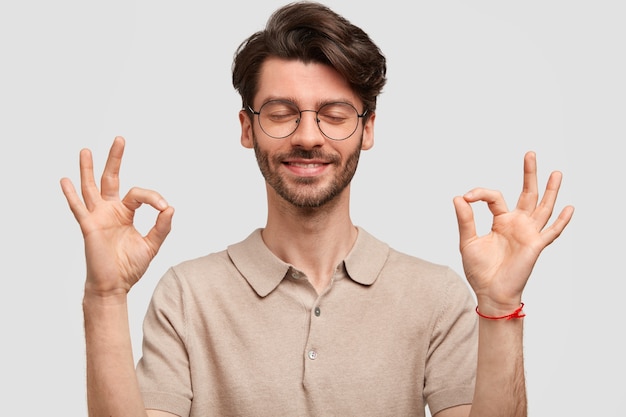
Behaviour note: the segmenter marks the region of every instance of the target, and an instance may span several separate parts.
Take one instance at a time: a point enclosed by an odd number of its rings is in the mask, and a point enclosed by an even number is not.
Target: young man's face
[[[363,104],[347,83],[333,68],[317,63],[304,64],[300,61],[270,58],[263,64],[259,80],[259,90],[251,106],[257,112],[269,100],[285,100],[293,103],[301,110],[311,110],[302,112],[302,117],[295,132],[285,138],[277,139],[268,135],[259,125],[259,116],[255,115],[251,121],[244,110],[240,114],[243,147],[254,148],[260,169],[268,185],[282,198],[295,206],[305,208],[320,207],[347,190],[356,169],[361,150],[369,149],[373,144],[373,113],[365,124],[359,117],[355,132],[344,140],[338,141],[327,138],[320,130],[315,120],[316,112],[324,103],[339,102],[353,105],[359,115],[363,113]]]

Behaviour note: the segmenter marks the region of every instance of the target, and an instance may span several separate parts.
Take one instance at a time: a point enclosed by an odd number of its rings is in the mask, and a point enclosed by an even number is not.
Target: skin
[[[144,273],[170,231],[174,211],[156,191],[133,188],[121,199],[119,193],[119,174],[125,142],[119,136],[113,142],[99,186],[95,183],[91,152],[85,149],[80,152],[81,199],[69,178],[60,180],[63,192],[84,236],[87,272],[83,305],[87,354],[87,390],[89,416],[173,416],[157,410],[144,410],[135,374],[128,323],[127,293]],[[255,121],[242,111],[239,115],[242,145],[265,157],[258,162],[266,178],[268,216],[263,238],[268,247],[282,260],[293,264],[305,272],[319,293],[327,287],[335,267],[351,249],[358,233],[349,216],[350,179],[355,168],[354,155],[373,146],[375,114],[358,128],[353,136],[341,142],[324,138],[308,111],[296,132],[287,138],[278,140],[265,136]],[[552,216],[562,177],[559,171],[550,174],[543,197],[539,199],[536,158],[532,151],[524,156],[523,186],[516,207],[509,211],[500,192],[479,187],[453,199],[460,236],[459,244],[465,274],[477,298],[479,310],[485,315],[498,316],[509,314],[519,307],[523,290],[540,253],[560,235],[573,215],[573,207],[567,205],[552,224],[548,224]],[[476,389],[473,404],[449,408],[435,415],[441,417],[527,416],[523,360],[523,320],[480,320]],[[323,65],[271,59],[263,65],[259,90],[252,105],[256,108],[270,98],[289,98],[302,109],[317,109],[322,101],[339,99],[350,102],[361,112],[362,104],[345,81],[333,70]],[[159,211],[155,224],[144,237],[133,226],[134,213],[144,203]],[[492,230],[484,236],[477,236],[472,203],[486,203],[493,216]],[[291,236],[287,243],[282,236]]]
[[[242,130],[241,142],[244,147],[257,150],[257,154],[267,154],[267,167],[260,161],[262,173],[269,179],[266,183],[268,205],[268,218],[263,233],[264,242],[280,258],[303,269],[318,292],[323,291],[329,283],[335,268],[350,250],[356,239],[357,231],[349,216],[350,180],[356,168],[354,155],[373,146],[375,114],[347,140],[335,141],[325,138],[318,128],[312,113],[306,112],[296,132],[287,138],[278,140],[265,135],[259,126],[257,118],[250,119],[245,111],[241,111],[239,115]],[[318,109],[322,101],[343,101],[353,104],[360,113],[364,109],[361,101],[338,73],[327,66],[275,59],[268,59],[262,67],[260,87],[253,104],[257,108],[268,100],[278,98],[290,98],[302,109]],[[318,155],[312,159],[298,156],[298,151]],[[317,202],[317,204],[293,204],[294,200]],[[287,243],[283,236],[291,236]]]

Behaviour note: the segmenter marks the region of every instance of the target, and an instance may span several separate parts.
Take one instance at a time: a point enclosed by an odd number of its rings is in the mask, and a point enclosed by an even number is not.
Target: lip
[[[295,175],[303,177],[311,177],[320,175],[326,171],[330,164],[329,162],[320,160],[303,160],[300,159],[296,160],[287,160],[283,161],[283,166],[288,170]]]

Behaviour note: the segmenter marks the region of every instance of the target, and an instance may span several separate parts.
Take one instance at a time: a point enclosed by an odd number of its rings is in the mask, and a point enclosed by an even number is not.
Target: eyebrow
[[[351,105],[357,109],[357,105],[351,101],[345,98],[335,98],[331,99],[319,100],[316,104],[315,110],[319,109],[323,106],[330,103],[346,103]],[[293,97],[279,96],[269,96],[260,104],[262,105],[270,101],[277,100],[290,102],[294,104],[298,109],[302,110],[297,98]]]

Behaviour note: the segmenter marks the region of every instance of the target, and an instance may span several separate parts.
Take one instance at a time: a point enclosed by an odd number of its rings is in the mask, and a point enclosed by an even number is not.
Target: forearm
[[[118,417],[146,416],[136,376],[131,343],[126,298],[125,294],[118,297],[110,297],[106,299],[96,296],[85,295],[83,306],[85,326],[87,369],[87,396],[89,413],[89,417]]]
[[[523,349],[523,319],[499,320],[492,320],[481,318],[479,324],[479,340],[477,374],[475,392],[470,416],[483,417],[494,416],[527,417],[527,407],[524,368]]]

